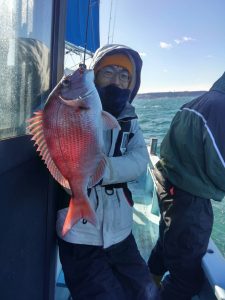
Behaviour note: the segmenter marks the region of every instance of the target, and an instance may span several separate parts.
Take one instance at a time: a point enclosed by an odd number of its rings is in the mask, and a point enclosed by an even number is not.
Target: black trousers
[[[213,225],[213,213],[210,200],[194,196],[173,186],[166,180],[162,178],[157,174],[159,198],[159,203],[161,215],[159,230],[159,238],[154,248],[151,253],[148,263],[151,273],[158,275],[162,275],[169,270],[169,275],[166,276],[163,281],[160,295],[162,300],[190,300],[194,295],[198,293],[201,288],[203,281],[203,272],[201,266],[201,262],[202,258],[206,252]]]
[[[157,299],[157,289],[152,281],[148,266],[142,258],[138,250],[136,243],[131,233],[125,240],[106,249],[98,246],[94,246],[74,244],[69,243],[59,239],[59,252],[66,283],[74,300],[150,300]]]

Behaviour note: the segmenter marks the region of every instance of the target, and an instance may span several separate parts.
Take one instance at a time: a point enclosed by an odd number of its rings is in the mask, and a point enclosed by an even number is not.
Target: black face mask
[[[103,109],[111,114],[115,117],[117,118],[124,108],[126,104],[126,103],[129,99],[130,94],[130,90],[128,89],[121,89],[114,85],[108,85],[108,86],[101,88],[97,86],[96,87],[98,91],[102,104]]]

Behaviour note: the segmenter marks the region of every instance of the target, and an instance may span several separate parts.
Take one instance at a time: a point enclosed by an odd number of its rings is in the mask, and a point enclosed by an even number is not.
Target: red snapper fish
[[[90,205],[87,193],[87,189],[97,184],[102,178],[104,173],[106,162],[105,156],[103,150],[103,130],[115,128],[121,129],[118,122],[112,115],[102,110],[101,102],[97,91],[94,84],[94,75],[93,70],[87,70],[80,67],[72,74],[62,78],[62,79],[50,94],[42,111],[35,112],[33,117],[28,120],[29,124],[28,128],[29,132],[33,135],[32,139],[38,147],[37,149],[53,177],[64,187],[71,190],[71,197],[69,207],[63,227],[62,232],[63,237],[80,219],[85,219],[96,226],[96,216],[94,211]]]

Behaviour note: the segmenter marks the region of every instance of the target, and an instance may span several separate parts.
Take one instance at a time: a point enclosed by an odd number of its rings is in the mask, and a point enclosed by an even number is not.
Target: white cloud
[[[196,40],[191,37],[183,36],[183,37],[179,39],[175,39],[174,42],[179,45],[180,44],[187,42],[190,42]]]
[[[164,74],[165,73],[168,73],[168,69],[164,68],[166,69],[163,69]]]
[[[181,45],[179,44],[190,42],[195,41],[195,39],[191,37],[187,36],[182,36],[184,37],[174,39],[174,41],[176,45]],[[174,47],[175,46],[171,43],[162,42],[161,40],[160,45],[160,47],[163,49],[170,49]]]
[[[176,44],[180,44],[181,42],[181,40],[177,39],[174,40]]]
[[[163,49],[168,49],[172,48],[172,44],[171,44],[164,42],[160,42],[160,47]]]
[[[209,54],[205,56],[207,57],[205,58],[210,58],[208,59],[213,58],[213,55]]]
[[[191,37],[188,37],[184,36],[183,38],[182,36],[182,40],[185,42],[193,41],[196,40]]]

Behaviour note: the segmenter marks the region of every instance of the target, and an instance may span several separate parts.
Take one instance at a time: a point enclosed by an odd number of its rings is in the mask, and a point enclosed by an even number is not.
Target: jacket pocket
[[[133,218],[133,211],[132,207],[129,203],[122,188],[116,190],[117,201],[116,198],[117,204],[115,203],[117,207],[117,211],[115,211],[114,218],[114,226],[115,230],[121,230],[132,226]]]

